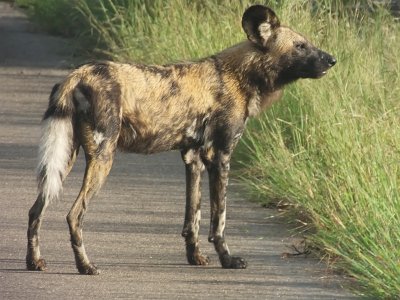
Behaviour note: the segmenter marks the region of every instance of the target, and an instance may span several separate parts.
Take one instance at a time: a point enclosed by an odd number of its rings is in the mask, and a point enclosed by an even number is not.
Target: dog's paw
[[[90,263],[90,264],[83,266],[78,266],[78,270],[80,274],[85,275],[99,275],[100,273],[100,272],[96,266],[94,264]]]
[[[210,259],[208,256],[199,253],[192,255],[188,255],[187,259],[188,259],[189,264],[194,265],[207,265],[210,263]]]
[[[37,260],[33,260],[27,259],[26,262],[27,269],[33,271],[43,271],[47,270],[47,266],[46,261],[42,258],[41,258]]]
[[[246,260],[240,257],[235,257],[228,255],[224,255],[224,256],[220,258],[222,267],[224,268],[231,269],[244,269],[247,267],[247,263]]]

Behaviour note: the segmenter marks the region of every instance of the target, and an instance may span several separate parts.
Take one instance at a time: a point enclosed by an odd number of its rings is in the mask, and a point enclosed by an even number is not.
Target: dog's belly
[[[149,154],[179,149],[197,148],[204,144],[204,135],[206,124],[207,123],[205,117],[200,118],[194,118],[190,121],[188,120],[181,120],[178,118],[164,122],[160,119],[153,120],[152,122],[143,122],[137,119],[124,119],[122,123],[121,129],[118,141],[118,146],[121,151]]]

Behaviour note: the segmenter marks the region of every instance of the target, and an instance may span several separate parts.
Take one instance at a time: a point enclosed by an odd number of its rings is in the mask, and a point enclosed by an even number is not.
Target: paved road
[[[90,257],[102,270],[101,276],[81,276],[76,271],[65,217],[78,192],[83,170],[83,162],[81,157],[66,183],[63,198],[50,206],[47,211],[41,236],[42,252],[50,268],[45,272],[29,272],[25,270],[26,227],[28,210],[36,197],[35,177],[34,172],[40,120],[47,103],[48,94],[53,84],[67,73],[61,68],[66,67],[70,50],[66,41],[36,32],[23,15],[4,2],[0,2],[0,234],[0,299],[111,299],[115,298],[176,299],[228,298],[233,299],[352,299],[350,295],[340,288],[340,279],[328,272],[324,265],[313,259],[301,257],[282,260],[281,256],[295,240],[291,238],[286,225],[275,216],[278,212],[261,208],[256,204],[249,202],[246,194],[237,192],[236,186],[230,186],[227,236],[232,252],[248,259],[249,267],[244,270],[221,270],[212,246],[206,240],[207,235],[208,203],[204,200],[202,238],[203,251],[211,257],[213,263],[206,267],[193,267],[186,263],[183,240],[180,235],[183,221],[184,205],[184,169],[178,153],[149,156],[118,154],[115,165],[106,185],[91,205],[85,221],[85,243]],[[208,193],[204,190],[205,199]]]

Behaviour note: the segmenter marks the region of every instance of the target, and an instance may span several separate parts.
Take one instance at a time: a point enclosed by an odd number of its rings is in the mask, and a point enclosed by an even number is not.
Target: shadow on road
[[[0,57],[0,66],[5,67],[18,67],[41,68],[54,68],[56,69],[69,67],[72,57],[72,45],[70,41],[57,37],[50,36],[42,33],[35,28],[27,19],[23,12],[14,8],[8,3],[0,2],[0,34],[1,38]]]

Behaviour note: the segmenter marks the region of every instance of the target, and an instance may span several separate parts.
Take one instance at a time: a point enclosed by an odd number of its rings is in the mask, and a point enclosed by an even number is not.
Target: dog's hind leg
[[[95,265],[90,262],[86,253],[83,241],[82,231],[83,227],[83,220],[90,200],[101,187],[110,171],[112,164],[112,156],[108,160],[104,161],[92,158],[88,160],[83,183],[81,190],[67,217],[67,221],[69,226],[71,238],[71,244],[75,256],[76,266],[80,274],[95,275],[99,273]]]
[[[71,245],[75,256],[75,260],[78,271],[82,274],[93,275],[99,274],[95,265],[91,263],[86,253],[83,241],[82,231],[83,227],[83,220],[90,201],[99,190],[105,181],[111,169],[114,157],[119,130],[117,126],[108,132],[103,134],[96,130],[91,123],[82,119],[79,129],[80,133],[79,139],[85,153],[86,163],[86,168],[82,185],[80,192],[67,217],[67,221],[69,226],[71,241]],[[117,119],[114,124],[118,124]]]
[[[199,249],[199,230],[201,215],[200,204],[201,206],[201,177],[204,170],[204,165],[201,160],[198,150],[189,149],[191,150],[182,151],[182,159],[184,160],[186,169],[186,207],[184,225],[182,235],[185,239],[186,245],[186,253],[188,261],[191,265],[205,265],[209,263],[209,258],[201,253]]]
[[[42,221],[43,215],[48,205],[48,203],[42,193],[40,193],[37,198],[35,202],[29,211],[29,217],[27,235],[28,242],[26,260],[26,265],[28,270],[39,271],[43,271],[47,268],[45,260],[41,257],[39,243],[39,233]]]

